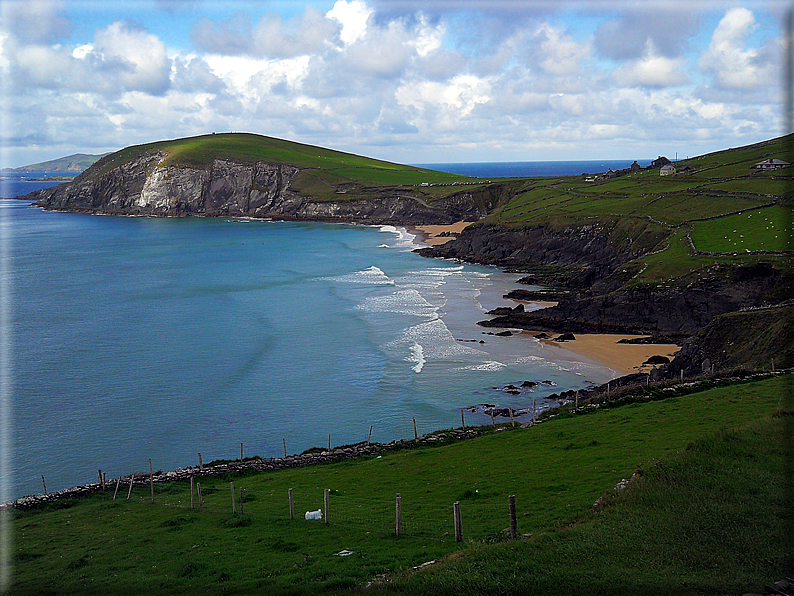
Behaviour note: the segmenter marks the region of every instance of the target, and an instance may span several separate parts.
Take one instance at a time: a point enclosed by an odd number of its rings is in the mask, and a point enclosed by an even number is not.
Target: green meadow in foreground
[[[14,566],[11,594],[180,593],[321,593],[354,591],[377,579],[374,590],[389,593],[551,593],[741,594],[785,577],[785,544],[781,530],[783,450],[782,423],[791,419],[773,417],[787,388],[788,377],[776,377],[645,403],[600,409],[588,415],[560,415],[530,429],[504,427],[478,438],[442,446],[400,450],[362,459],[299,469],[202,479],[203,512],[190,507],[190,484],[182,482],[156,486],[153,505],[148,487],[135,487],[129,500],[124,485],[113,502],[113,490],[83,499],[60,501],[37,510],[12,512]],[[516,495],[520,540],[507,541],[508,495]],[[596,514],[590,510],[594,502],[640,469],[640,475]],[[323,507],[323,489],[331,489],[329,523],[303,520],[303,512]],[[464,542],[453,540],[452,503],[461,504]],[[401,493],[402,536],[394,537],[395,495]],[[294,490],[296,519],[289,520],[288,489]],[[410,569],[431,560],[442,561],[419,572]],[[232,513],[231,481],[234,485],[236,513]],[[245,497],[240,512],[239,489]]]

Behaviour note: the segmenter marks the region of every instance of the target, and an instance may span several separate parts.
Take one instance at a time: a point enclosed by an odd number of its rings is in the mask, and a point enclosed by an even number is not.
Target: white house
[[[662,167],[661,166],[660,172],[660,176],[665,176],[674,175],[676,174],[676,170],[674,166],[669,164]]]

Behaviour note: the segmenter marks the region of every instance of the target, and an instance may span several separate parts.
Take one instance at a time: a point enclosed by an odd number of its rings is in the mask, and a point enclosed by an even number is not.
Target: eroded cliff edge
[[[339,221],[361,223],[406,225],[436,223],[450,223],[464,219],[477,219],[486,214],[498,198],[498,188],[494,189],[455,193],[432,204],[394,188],[385,187],[350,195],[341,192],[336,200],[316,200],[295,190],[292,183],[301,168],[284,163],[253,162],[216,158],[202,167],[169,164],[167,152],[153,152],[139,156],[113,168],[103,169],[101,162],[76,178],[73,182],[34,193],[29,196],[45,209],[121,215],[162,216],[237,216],[316,221]]]

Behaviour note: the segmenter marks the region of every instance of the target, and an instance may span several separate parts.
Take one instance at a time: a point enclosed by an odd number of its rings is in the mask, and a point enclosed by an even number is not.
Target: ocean
[[[487,179],[498,178],[532,177],[574,176],[607,172],[609,169],[618,170],[630,167],[634,160],[601,160],[565,161],[502,162],[413,164],[418,166],[439,171]],[[649,166],[653,159],[638,159],[639,166]]]
[[[531,410],[534,400],[541,409],[555,405],[545,398],[554,392],[599,384],[618,375],[601,365],[561,356],[528,336],[499,337],[476,325],[486,311],[509,303],[502,296],[516,285],[517,276],[498,269],[423,258],[414,253],[414,236],[404,229],[354,225],[257,221],[229,218],[132,218],[43,211],[23,201],[0,201],[4,280],[10,323],[6,353],[12,398],[2,422],[13,446],[2,483],[5,499],[42,492],[42,475],[50,492],[94,481],[99,468],[110,478],[148,470],[148,460],[164,471],[198,464],[199,451],[204,461],[238,458],[241,442],[246,456],[279,457],[285,440],[289,454],[317,446],[350,444],[365,440],[372,425],[372,441],[383,442],[412,437],[414,417],[420,434],[460,425],[460,409],[485,403]],[[506,384],[518,385],[526,380],[551,382],[514,396],[503,391]],[[468,424],[490,422],[485,415],[466,412]]]

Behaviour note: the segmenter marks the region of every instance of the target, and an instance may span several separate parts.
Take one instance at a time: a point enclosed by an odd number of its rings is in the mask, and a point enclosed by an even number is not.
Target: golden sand
[[[414,231],[419,233],[419,239],[422,243],[433,246],[442,245],[454,238],[449,236],[439,237],[439,235],[445,232],[449,232],[457,235],[466,227],[475,222],[467,222],[461,221],[454,224],[444,225],[426,225],[416,227]]]
[[[611,334],[574,334],[576,340],[561,342],[557,342],[550,340],[541,340],[542,344],[573,352],[588,359],[605,365],[622,374],[628,374],[638,372],[648,372],[653,366],[643,364],[650,356],[657,355],[665,356],[671,359],[680,347],[674,344],[622,344],[616,343],[622,339],[632,339],[646,336]],[[535,336],[540,332],[525,332]]]

